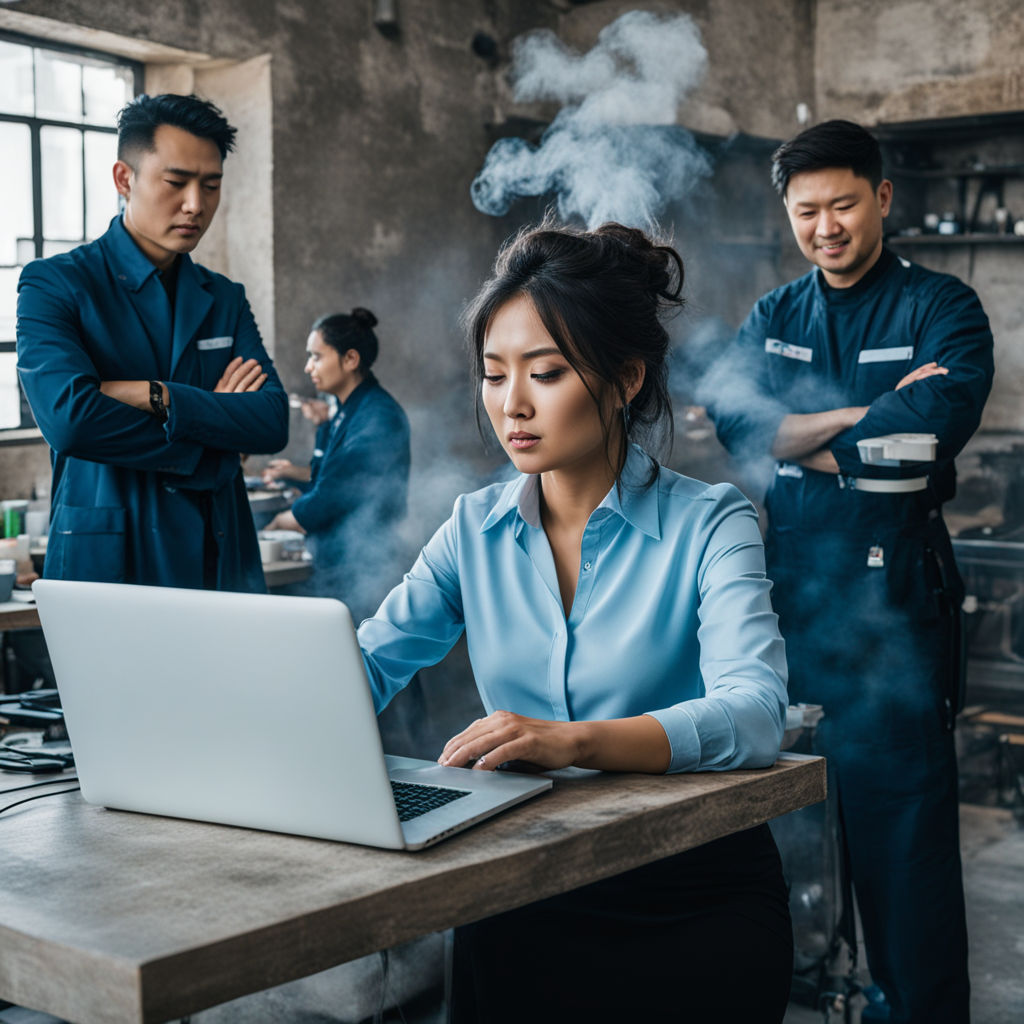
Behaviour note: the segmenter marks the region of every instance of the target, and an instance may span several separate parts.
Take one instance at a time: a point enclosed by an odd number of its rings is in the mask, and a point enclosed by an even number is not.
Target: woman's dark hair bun
[[[659,244],[639,229],[626,226],[616,222],[606,222],[594,231],[595,235],[614,239],[630,252],[631,257],[642,261],[647,267],[650,291],[657,297],[671,304],[679,303],[684,283],[684,268],[678,253],[671,246]]]
[[[371,329],[377,325],[378,321],[375,315],[370,311],[363,307],[354,307],[350,315],[354,321],[361,326],[366,328]]]

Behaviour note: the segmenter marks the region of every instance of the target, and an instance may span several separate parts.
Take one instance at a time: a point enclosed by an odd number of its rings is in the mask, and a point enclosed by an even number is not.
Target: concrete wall
[[[738,132],[783,139],[798,130],[796,108],[798,103],[814,103],[814,0],[677,0],[673,2],[639,2],[635,0],[603,0],[570,9],[559,18],[558,34],[566,43],[581,51],[589,50],[601,29],[627,10],[639,9],[664,12],[684,11],[694,18],[709,56],[707,76],[693,98],[680,110],[680,122],[693,130],[722,135]]]
[[[149,83],[190,83],[212,95],[241,126],[251,152],[228,159],[224,209],[196,256],[245,281],[287,387],[309,391],[302,370],[308,325],[319,314],[364,305],[378,313],[382,351],[377,370],[412,418],[418,538],[444,515],[452,495],[495,462],[480,452],[457,321],[458,311],[486,274],[498,242],[538,208],[525,206],[500,219],[479,214],[468,200],[468,188],[500,126],[515,117],[551,118],[553,109],[517,107],[505,79],[511,39],[529,28],[548,27],[581,52],[592,46],[600,30],[629,8],[691,13],[711,57],[705,82],[680,111],[680,122],[702,132],[783,138],[798,130],[797,104],[808,104],[812,121],[839,115],[873,121],[1022,108],[1018,52],[1024,39],[1024,14],[1015,0],[897,0],[609,0],[579,5],[562,0],[400,0],[397,35],[374,28],[372,0],[323,6],[313,0],[192,2],[162,6],[111,0],[28,0],[0,11],[0,25],[145,58]],[[690,265],[691,325],[708,316],[736,324],[758,293],[804,269],[775,198],[767,187],[767,155],[744,153],[720,167],[701,218],[688,211],[675,216],[676,237]],[[0,449],[0,472],[7,488],[35,479],[46,452]],[[1013,333],[1024,318],[1006,286],[992,288],[993,320]],[[289,456],[307,459],[312,435],[296,414]],[[483,60],[469,46],[476,31],[487,32],[498,44],[496,60]],[[1015,385],[999,392],[1000,425],[1005,423],[1019,396]],[[1017,352],[1017,334],[1011,333],[1008,352]]]
[[[107,0],[35,0],[0,12],[0,25],[39,36],[66,40],[146,59],[148,87],[195,88],[214,99],[246,132],[253,91],[243,86],[255,76],[257,92],[271,112],[264,158],[272,203],[252,194],[253,161],[236,155],[227,160],[224,208],[196,258],[237,276],[249,286],[281,374],[290,390],[310,390],[302,371],[308,325],[319,315],[363,305],[377,312],[382,349],[377,371],[407,409],[414,424],[414,462],[421,473],[449,451],[472,458],[479,452],[457,320],[459,309],[485,276],[498,242],[511,226],[478,213],[468,200],[468,187],[490,145],[498,76],[469,46],[475,30],[487,31],[502,45],[526,27],[555,21],[550,6],[471,0],[409,0],[399,5],[398,34],[386,35],[374,28],[372,2],[321,5],[310,0],[270,3],[223,0],[215,4],[135,5]],[[308,459],[312,439],[302,419],[296,418],[289,454]],[[232,217],[248,222],[244,247],[223,237]],[[262,297],[252,283],[269,278],[271,293]],[[454,479],[438,501],[449,508]]]
[[[1020,58],[1024,44],[1024,6],[1017,0],[882,0],[817,0],[815,42],[817,113],[822,117],[846,117],[872,124],[882,121],[902,121],[1024,109],[1024,67]]]

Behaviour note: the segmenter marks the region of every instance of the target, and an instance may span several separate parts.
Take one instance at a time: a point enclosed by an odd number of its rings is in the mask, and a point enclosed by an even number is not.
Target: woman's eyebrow
[[[523,360],[553,355],[561,355],[561,352],[556,346],[532,350],[522,353],[519,358]],[[490,359],[499,362],[505,362],[503,357],[494,353],[485,351],[483,354],[483,359]]]

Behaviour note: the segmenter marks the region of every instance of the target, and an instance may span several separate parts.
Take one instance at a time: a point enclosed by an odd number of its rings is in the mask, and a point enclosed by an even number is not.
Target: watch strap
[[[163,384],[158,381],[152,380],[149,382],[150,396],[150,404],[153,411],[161,423],[166,423],[168,419],[168,411],[163,399]]]

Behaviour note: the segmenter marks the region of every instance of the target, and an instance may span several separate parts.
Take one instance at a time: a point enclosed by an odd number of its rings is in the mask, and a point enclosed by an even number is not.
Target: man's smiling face
[[[888,215],[892,194],[892,183],[884,179],[875,190],[867,179],[856,175],[848,168],[827,168],[794,174],[789,180],[785,196],[785,203],[793,232],[801,251],[810,262],[821,268],[829,285],[839,288],[851,287],[872,267],[881,252],[884,218]]]

